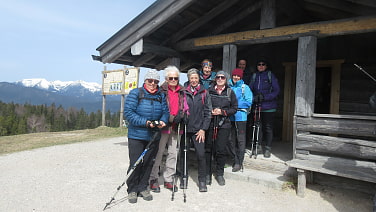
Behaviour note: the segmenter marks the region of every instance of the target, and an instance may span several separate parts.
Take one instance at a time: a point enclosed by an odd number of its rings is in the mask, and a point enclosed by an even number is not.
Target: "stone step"
[[[225,173],[224,175],[226,179],[232,179],[262,185],[266,187],[273,188],[273,189],[282,190],[287,187],[290,183],[291,182],[290,178],[282,175],[254,169],[250,169],[246,168],[245,167],[243,171],[236,172],[232,172],[232,167],[227,167],[229,168],[225,168]]]

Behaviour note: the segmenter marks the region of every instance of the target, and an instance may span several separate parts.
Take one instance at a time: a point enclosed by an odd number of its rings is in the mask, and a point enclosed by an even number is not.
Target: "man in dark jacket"
[[[275,113],[277,109],[277,97],[280,91],[278,80],[269,68],[269,65],[266,60],[259,60],[257,63],[257,72],[252,75],[251,81],[249,86],[253,92],[254,98],[254,109],[261,110],[261,115],[260,119],[262,128],[261,126],[260,140],[263,147],[264,153],[264,157],[269,158],[271,155],[271,149],[273,137],[273,128]]]
[[[154,133],[160,133],[158,128],[162,128],[165,127],[169,117],[169,110],[166,101],[166,96],[162,94],[158,85],[160,77],[158,72],[154,70],[150,70],[145,74],[144,83],[142,87],[131,91],[127,97],[125,102],[124,113],[125,117],[129,123],[128,130],[128,147],[130,163],[128,171],[129,172],[132,165],[135,163],[150,141]],[[153,198],[148,189],[148,184],[149,178],[153,165],[155,156],[158,150],[159,138],[151,144],[149,151],[145,155],[142,162],[136,168],[128,179],[127,181],[128,201],[131,203],[136,203],[138,195],[142,196],[144,200],[151,201]]]

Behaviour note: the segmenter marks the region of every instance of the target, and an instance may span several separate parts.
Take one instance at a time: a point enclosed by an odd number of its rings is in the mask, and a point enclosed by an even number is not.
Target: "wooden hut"
[[[249,69],[253,71],[256,60],[260,57],[267,57],[272,69],[277,76],[282,90],[279,100],[279,108],[277,115],[276,138],[288,144],[292,144],[290,166],[298,168],[299,176],[299,194],[304,196],[304,189],[307,173],[323,173],[367,182],[374,186],[376,182],[376,110],[369,106],[369,97],[376,91],[376,83],[353,64],[360,65],[370,76],[376,76],[376,1],[370,0],[253,0],[247,1],[233,0],[158,0],[96,49],[100,53],[92,59],[105,63],[114,63],[140,67],[148,67],[160,70],[170,64],[178,66],[183,73],[192,67],[198,67],[203,58],[208,58],[213,61],[215,70],[221,69],[229,72],[235,68],[237,59],[242,58],[247,60]]]

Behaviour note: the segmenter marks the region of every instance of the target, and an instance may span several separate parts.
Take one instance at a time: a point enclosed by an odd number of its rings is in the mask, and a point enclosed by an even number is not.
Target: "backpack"
[[[271,86],[272,83],[272,74],[270,70],[267,70],[268,77],[268,81]],[[252,76],[250,83],[251,84],[253,84],[256,80],[256,73],[253,73]],[[272,85],[270,88],[270,94],[272,91]]]
[[[245,109],[238,109],[244,111],[247,113],[247,116],[250,112],[251,114],[252,104],[249,108]],[[244,96],[245,90],[245,84],[242,84],[241,88],[242,90],[242,98],[245,99],[245,94]]]
[[[162,101],[162,97],[160,95],[156,98],[152,98],[144,97],[144,92],[142,87],[139,87],[138,103],[141,103],[139,102],[143,99],[154,101],[158,101],[160,104]]]

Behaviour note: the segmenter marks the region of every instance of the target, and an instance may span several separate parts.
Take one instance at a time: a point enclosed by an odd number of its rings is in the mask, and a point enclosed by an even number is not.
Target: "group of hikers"
[[[160,75],[156,70],[148,70],[144,77],[144,82],[142,86],[131,91],[125,100],[124,115],[128,123],[128,147],[130,164],[128,172],[133,168],[132,173],[126,181],[129,203],[136,203],[139,196],[148,201],[153,199],[151,192],[160,192],[159,178],[161,174],[164,181],[163,186],[174,192],[178,190],[175,179],[177,175],[180,179],[180,189],[186,189],[188,185],[188,170],[187,165],[189,161],[187,152],[188,148],[194,148],[197,159],[199,192],[208,192],[207,185],[211,185],[213,175],[220,186],[225,186],[224,172],[225,164],[230,155],[232,162],[232,171],[237,172],[242,170],[247,141],[251,142],[248,135],[252,132],[256,115],[260,124],[259,141],[260,146],[255,154],[262,154],[267,158],[271,156],[271,149],[273,137],[273,123],[277,105],[277,99],[280,89],[277,79],[270,69],[270,65],[264,58],[257,61],[254,73],[247,69],[245,60],[239,60],[237,68],[231,71],[231,77],[227,72],[222,70],[214,72],[212,60],[204,59],[201,64],[201,70],[193,68],[187,71],[188,81],[180,85],[180,70],[174,66],[169,66],[164,69],[165,80],[159,87]],[[135,167],[133,166],[141,156],[143,161]],[[160,168],[165,154],[165,169]],[[143,155],[146,147],[148,151]]]

